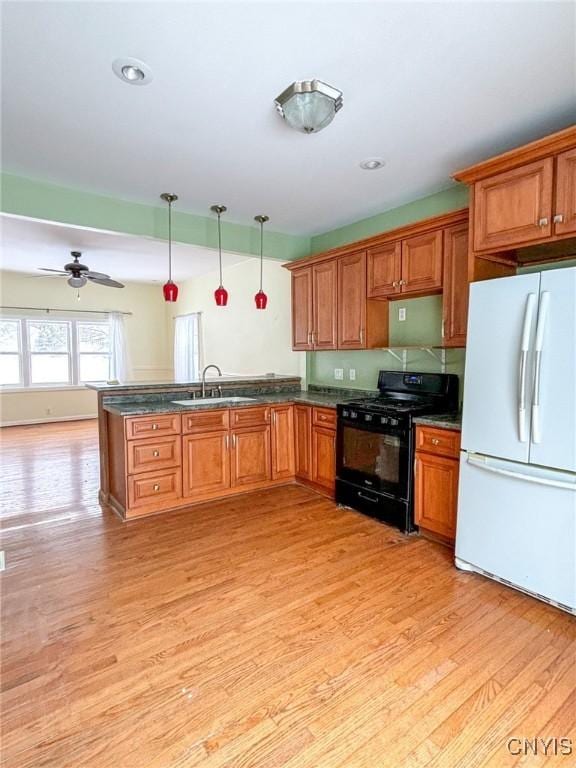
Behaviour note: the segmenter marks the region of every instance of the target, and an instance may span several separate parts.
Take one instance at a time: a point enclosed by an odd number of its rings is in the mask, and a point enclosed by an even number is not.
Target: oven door
[[[384,426],[375,427],[350,421],[341,417],[338,423],[337,442],[337,475],[339,479],[377,491],[383,492],[399,499],[409,500],[410,440],[410,430]]]

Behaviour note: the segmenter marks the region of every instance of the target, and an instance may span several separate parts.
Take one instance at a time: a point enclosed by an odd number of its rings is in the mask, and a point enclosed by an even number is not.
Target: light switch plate
[[[334,371],[334,379],[337,380],[343,380],[344,378],[344,369],[342,368],[335,368]]]
[[[406,308],[404,307],[400,307],[398,311],[398,320],[401,321],[405,321],[406,319]]]
[[[355,381],[356,379],[356,369],[352,368],[350,368],[349,371],[349,378],[351,381]]]

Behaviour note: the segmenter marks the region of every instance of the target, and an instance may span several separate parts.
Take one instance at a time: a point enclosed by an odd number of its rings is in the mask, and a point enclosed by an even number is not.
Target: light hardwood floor
[[[2,524],[8,569],[2,575],[2,765],[11,768],[169,768],[233,766],[237,768],[434,768],[575,765],[575,756],[523,758],[508,753],[508,738],[572,737],[576,754],[576,633],[571,617],[510,589],[453,568],[448,550],[420,538],[410,538],[294,485],[127,523],[97,505],[98,466],[94,421],[2,430]]]

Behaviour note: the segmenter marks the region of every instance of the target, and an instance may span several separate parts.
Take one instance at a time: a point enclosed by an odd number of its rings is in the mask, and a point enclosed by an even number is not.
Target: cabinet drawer
[[[180,435],[161,439],[139,440],[132,441],[127,444],[127,458],[128,474],[181,466],[181,442]]]
[[[180,498],[182,494],[182,487],[181,468],[152,472],[128,477],[128,507],[132,509],[137,508],[157,505],[162,506],[167,502],[174,501]]]
[[[416,450],[458,459],[460,447],[460,432],[455,430],[421,426],[417,426],[416,433]]]
[[[247,426],[252,426],[265,425],[270,423],[270,408],[266,406],[258,406],[256,407],[248,407],[240,409],[234,409],[230,411],[230,427],[233,428]]]
[[[337,417],[336,410],[314,407],[312,414],[312,422],[314,426],[318,426],[335,429],[336,427],[336,421]]]
[[[147,416],[131,417],[126,419],[126,437],[128,440],[179,434],[181,425],[179,414],[159,414],[155,416]]]
[[[184,434],[227,430],[229,426],[229,409],[216,409],[214,410],[200,411],[182,415],[182,430]]]

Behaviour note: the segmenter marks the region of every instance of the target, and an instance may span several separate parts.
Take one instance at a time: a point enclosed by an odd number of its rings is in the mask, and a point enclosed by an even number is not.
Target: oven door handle
[[[361,491],[357,492],[358,497],[362,498],[363,499],[372,503],[376,503],[377,504],[379,500],[377,499],[372,498],[368,496]]]

